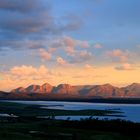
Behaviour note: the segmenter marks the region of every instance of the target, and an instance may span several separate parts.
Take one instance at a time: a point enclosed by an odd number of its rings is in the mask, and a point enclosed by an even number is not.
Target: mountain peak
[[[46,93],[50,93],[52,91],[53,87],[53,86],[48,83],[46,83],[42,85],[41,88],[42,88],[42,92]]]
[[[68,88],[72,86],[69,84],[60,84],[56,87],[61,88]]]
[[[130,85],[135,86],[140,86],[140,83],[133,83]]]
[[[16,93],[14,92],[18,93],[21,93],[26,92],[24,87],[18,87],[17,89],[14,89],[10,92]]]
[[[45,83],[41,86],[53,86],[48,83]]]
[[[75,96],[80,97],[78,96],[93,97],[106,97],[104,98],[113,97],[140,97],[140,84],[138,83],[132,83],[131,85],[121,88],[113,86],[110,84],[109,83],[101,85],[95,85],[85,86],[87,85],[79,86],[73,86],[69,84],[60,84],[57,86],[56,87],[51,85],[48,83],[44,83],[44,84],[40,86],[41,85],[31,85],[26,88],[20,87],[11,91],[11,92],[16,93],[45,93],[43,94],[49,93],[51,96],[51,92],[56,94],[52,94],[53,95],[57,94],[62,96],[63,98],[63,95],[71,96]]]
[[[140,97],[140,83],[132,83],[132,84],[122,88],[125,92],[125,94],[129,94],[134,96],[135,97]]]
[[[79,86],[73,86],[69,84],[59,84],[58,86],[54,88],[52,92],[55,93],[65,94],[74,95],[80,94],[80,91],[76,88]]]
[[[104,84],[101,86],[113,87],[111,84],[107,83],[105,84]]]
[[[41,85],[35,85],[31,84],[33,85],[28,86],[26,89],[27,92],[39,92],[40,86]]]
[[[123,88],[140,88],[140,83],[133,83],[129,85]]]

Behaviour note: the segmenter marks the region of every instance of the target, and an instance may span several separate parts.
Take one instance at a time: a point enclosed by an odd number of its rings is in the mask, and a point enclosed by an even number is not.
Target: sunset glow
[[[22,0],[24,1],[16,0],[0,0],[0,18],[1,16],[0,25],[0,90],[9,91],[19,86],[26,87],[31,84],[38,84],[49,83],[52,85],[57,85],[61,83],[65,83],[75,85],[89,85],[110,83],[112,85],[121,87],[135,82],[140,83],[140,25],[140,0],[61,0]]]

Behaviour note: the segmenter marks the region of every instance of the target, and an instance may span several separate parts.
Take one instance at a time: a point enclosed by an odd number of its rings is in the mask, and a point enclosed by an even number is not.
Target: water
[[[15,118],[19,116],[17,116],[12,114],[0,113],[0,117],[8,117]]]
[[[114,110],[123,112],[124,113],[119,115],[123,115],[126,117],[120,117],[104,116],[106,117],[100,116],[94,116],[94,118],[105,119],[103,118],[114,119],[118,119],[116,118],[128,120],[136,122],[140,122],[140,104],[119,104],[101,103],[95,103],[77,102],[70,102],[52,101],[12,101],[10,102],[14,102],[26,104],[32,104],[41,105],[41,108],[51,109],[55,109],[72,110],[78,110],[91,109],[106,110],[111,109],[109,110]],[[74,120],[80,120],[80,118],[86,118],[90,116],[56,116],[56,119],[67,119],[69,117]]]

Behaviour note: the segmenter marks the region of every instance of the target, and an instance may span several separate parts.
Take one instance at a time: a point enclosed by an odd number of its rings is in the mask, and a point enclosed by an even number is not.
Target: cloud
[[[14,49],[26,48],[27,50],[25,42],[28,38],[28,43],[35,41],[35,42],[38,48],[40,41],[38,44],[37,41],[44,40],[44,43],[46,39],[48,42],[50,38],[54,36],[61,36],[63,32],[64,33],[71,31],[74,31],[80,28],[82,24],[79,17],[75,15],[71,15],[65,14],[65,16],[57,17],[54,16],[52,10],[53,8],[48,1],[42,0],[23,0],[25,1],[19,0],[1,0],[0,3],[0,14],[1,18],[0,23],[0,29],[1,33],[0,38],[0,48],[3,48],[3,50],[6,48]],[[66,44],[70,43],[70,42],[69,38],[65,38],[65,42]]]
[[[127,84],[133,82],[133,81],[138,82],[139,80],[139,76],[138,78],[139,72],[139,68],[123,72],[118,72],[120,71],[116,70],[111,66],[103,66],[94,68],[91,64],[87,63],[85,63],[89,65],[83,65],[84,67],[78,67],[80,66],[75,67],[71,66],[67,68],[68,67],[58,67],[58,65],[55,66],[54,69],[49,68],[44,65],[37,66],[27,65],[20,65],[14,66],[9,69],[4,71],[0,71],[0,75],[2,78],[0,81],[0,90],[8,91],[17,87],[21,86],[25,87],[32,84],[42,84],[47,82],[53,85],[56,85],[62,83],[67,83],[75,85],[80,84],[88,85],[91,84],[101,84],[110,82],[111,83],[120,84],[122,80],[124,82],[123,83]],[[86,69],[85,66],[88,68],[93,67],[91,70]],[[128,66],[127,67],[127,69],[131,69]],[[128,71],[129,73],[130,76],[128,76]]]
[[[66,54],[70,56],[75,55],[83,49],[87,49],[89,46],[88,42],[87,41],[79,40],[73,38],[69,36],[61,36],[59,37],[58,37],[48,40],[48,42],[45,41],[43,44],[46,44],[44,45],[48,46],[49,53],[50,51],[55,52],[59,49],[60,49],[65,52],[66,52]]]
[[[91,53],[84,49],[86,49],[90,46],[89,45],[87,41],[79,40],[73,38],[69,36],[63,36],[55,39],[50,40],[47,46],[50,48],[55,48],[55,52],[58,49],[60,49],[65,52],[66,52],[66,55],[68,55],[68,59],[69,58],[71,62],[76,60],[77,58],[77,62],[80,61],[84,61],[84,58],[86,62],[92,55],[92,53]]]
[[[64,38],[64,45],[68,47],[75,47],[76,43],[76,41],[70,37],[68,36],[64,36],[63,40]]]
[[[7,40],[0,41],[0,46],[4,46],[4,49],[6,49],[10,47],[13,50],[24,50],[25,46],[26,47],[28,51],[30,48],[33,53],[31,54],[36,54],[33,56],[37,56],[39,57],[43,60],[49,60],[47,61],[58,59],[55,57],[60,56],[61,56],[63,52],[65,59],[66,57],[67,64],[78,63],[83,63],[88,61],[91,60],[92,56],[92,54],[89,50],[88,52],[88,43],[87,41],[79,40],[73,38],[69,36],[61,36],[59,37],[53,37],[49,39],[44,38],[44,39],[31,40],[31,39],[20,40],[12,41],[13,40],[5,41]]]
[[[70,63],[81,63],[89,61],[92,59],[92,53],[87,51],[88,50],[83,50],[81,51],[76,51],[73,55],[69,56],[72,57],[70,59]]]
[[[4,10],[0,10],[1,20],[0,22],[2,31],[7,31],[19,34],[26,34],[38,32],[45,30],[46,30],[49,32],[52,27],[52,26],[54,23],[54,21],[52,16],[50,13],[50,9],[47,3],[46,6],[46,7],[41,4],[43,4],[43,0],[37,1],[39,0],[26,0],[22,1],[16,0],[13,1],[9,0],[1,0],[0,8]]]
[[[44,60],[51,60],[51,53],[48,52],[44,49],[39,49],[39,56]]]
[[[65,47],[69,47],[74,48],[75,47],[88,48],[89,46],[89,45],[88,41],[79,40],[72,38],[68,36],[64,36],[61,41],[62,41]]]
[[[49,69],[44,65],[41,65],[37,67],[30,65],[21,65],[19,66],[15,66],[6,71],[2,72],[0,72],[1,77],[3,77],[0,81],[0,90],[7,90],[19,87],[20,86],[27,86],[34,83],[35,84],[42,84],[49,81],[51,82],[51,80],[56,78],[56,76],[58,76],[57,72],[54,72]]]
[[[84,51],[80,51],[79,56],[86,59],[87,57],[88,59],[91,55],[91,53],[86,50],[82,50]]]
[[[3,49],[8,49],[9,48],[13,50],[17,50],[26,49],[24,48],[29,49],[34,49],[45,48],[47,43],[48,42],[44,39],[45,40],[32,40],[27,39],[23,40],[0,40],[0,48]]]
[[[114,68],[117,70],[133,70],[133,69],[132,65],[128,63],[125,63],[120,66]]]
[[[56,51],[56,48],[51,47],[51,49],[49,46],[48,51],[50,53],[52,53]]]
[[[9,0],[1,0],[0,5],[0,9],[12,11],[25,12],[29,12],[37,9],[39,10],[40,8],[40,11],[42,7],[43,9],[43,5],[40,5],[39,1],[37,0],[24,0],[24,2],[20,0],[11,0],[13,1]]]
[[[20,86],[25,87],[32,84],[39,84],[39,85],[43,84],[47,82],[53,85],[60,84],[62,82],[62,83],[66,81],[64,80],[67,79],[67,75],[68,76],[72,77],[66,71],[62,71],[64,70],[64,67],[59,67],[60,69],[59,71],[56,66],[55,69],[51,69],[47,67],[44,65],[37,66],[27,65],[16,65],[18,66],[14,66],[9,69],[2,72],[1,70],[0,73],[0,77],[2,77],[2,79],[0,79],[0,90],[7,91],[9,91],[15,88],[20,87]],[[57,59],[61,64],[65,64],[62,61],[61,57]],[[63,82],[61,81],[63,80]]]
[[[97,49],[99,49],[103,47],[102,45],[97,43],[97,45],[96,43],[93,47]]]
[[[89,70],[94,68],[93,67],[93,66],[89,64],[86,64],[85,67],[85,69]]]
[[[23,49],[40,49],[44,48],[43,49],[47,48],[48,52],[55,52],[56,50],[61,48],[64,52],[65,51],[70,54],[71,53],[72,53],[76,50],[73,50],[77,48],[81,49],[85,49],[88,48],[88,43],[87,41],[77,40],[68,36],[60,36],[58,37],[51,37],[50,39],[46,38],[38,39],[34,40],[36,39],[27,39],[17,40],[19,39],[15,40],[0,40],[0,46],[1,50],[3,48],[10,48],[14,50]]]
[[[70,63],[68,64],[77,63],[81,62],[79,63],[85,62],[89,60],[91,60],[92,56],[92,53],[87,50],[89,46],[88,42],[86,41],[78,40],[73,38],[69,36],[61,36],[63,37],[59,37],[51,39],[47,42],[42,43],[45,44],[47,47],[48,53],[52,53],[55,52],[55,54],[53,55],[59,54],[57,55],[61,55],[61,53],[65,53],[66,59],[68,60],[63,60],[63,58],[60,59],[56,58],[57,61],[59,60],[60,62],[56,62],[62,65],[68,63],[66,64]]]
[[[42,26],[42,28],[47,30],[47,32],[53,32],[70,31],[75,30],[81,27],[82,22],[80,17],[75,15],[69,14],[66,15],[61,17],[55,17],[49,12],[51,11],[51,7],[48,1],[42,0],[26,0],[22,1],[18,0],[1,0],[0,4],[0,8],[2,11],[3,9],[5,14],[9,14],[12,15],[12,18],[10,17],[7,18],[11,21],[11,26],[6,20],[3,22],[7,24],[6,25],[5,27],[9,27],[9,29],[14,28],[14,30],[15,30],[19,29],[23,26],[24,29],[26,29],[26,33],[27,32],[31,31],[29,32],[35,31]],[[19,24],[19,28],[15,26]],[[47,24],[48,22],[46,21],[50,21],[49,24]],[[2,19],[7,19],[6,17]],[[27,31],[26,27],[27,28],[29,29]],[[24,27],[25,24],[26,28]],[[32,30],[31,28],[32,26]],[[21,30],[17,30],[19,31]],[[23,33],[23,30],[22,31]]]
[[[11,68],[9,73],[14,76],[16,76],[20,78],[21,77],[35,76],[39,76],[37,75],[42,76],[46,76],[44,75],[48,74],[48,69],[43,65],[39,66],[41,67],[36,68],[32,66],[29,66],[23,65],[21,66],[15,66],[12,68]]]
[[[65,50],[68,55],[73,55],[75,52],[74,48],[72,47],[66,47]]]
[[[77,42],[77,46],[78,45],[83,48],[88,48],[89,47],[89,43],[86,41],[82,41],[78,40]]]
[[[2,27],[1,29],[3,32],[7,30],[7,28],[9,32],[13,32],[13,36],[15,32],[15,38],[19,35],[25,38],[24,34],[25,35],[28,34],[28,36],[31,35],[36,34],[37,36],[37,33],[45,34],[45,33],[47,34],[55,32],[52,26],[53,22],[51,17],[47,14],[43,15],[39,14],[35,16],[31,15],[30,15],[27,17],[23,15],[18,18],[16,17],[19,17],[15,15],[15,17],[11,19],[5,19],[1,19],[4,21],[1,21],[1,27]],[[12,15],[9,15],[10,17],[11,18]]]
[[[118,49],[114,49],[116,50],[108,51],[106,52],[107,56],[108,56],[113,60],[121,62],[126,62],[130,54],[129,51],[124,51],[124,52]]]
[[[29,36],[31,34],[37,35],[39,33],[43,34],[47,35],[48,34],[54,34],[61,33],[67,31],[73,31],[80,28],[81,24],[78,19],[80,19],[76,16],[69,16],[69,15],[59,18],[54,17],[51,12],[52,8],[49,3],[46,3],[49,1],[39,0],[23,0],[25,1],[17,0],[1,0],[0,5],[1,10],[0,11],[1,18],[0,22],[1,28],[0,26],[1,31],[6,32],[12,32],[12,34],[16,33],[17,35],[21,34],[23,35],[25,34]]]
[[[61,57],[57,57],[56,60],[57,64],[61,65],[62,66],[66,66],[67,64],[66,60],[65,60]]]

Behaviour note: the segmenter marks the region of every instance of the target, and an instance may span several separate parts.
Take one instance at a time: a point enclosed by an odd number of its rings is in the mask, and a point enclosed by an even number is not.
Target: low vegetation
[[[4,113],[13,114],[18,116],[20,116],[15,118],[13,117],[0,117],[0,140],[55,140],[140,140],[140,136],[139,132],[140,128],[140,123],[135,123],[122,120],[104,120],[92,119],[92,117],[78,121],[66,120],[55,120],[55,119],[51,117],[46,119],[44,118],[37,118],[36,116],[49,115],[51,116],[64,115],[106,115],[109,113],[114,113],[113,111],[109,110],[96,110],[72,111],[68,111],[45,109],[40,108],[40,106],[14,103],[6,102],[0,102],[0,113]]]

